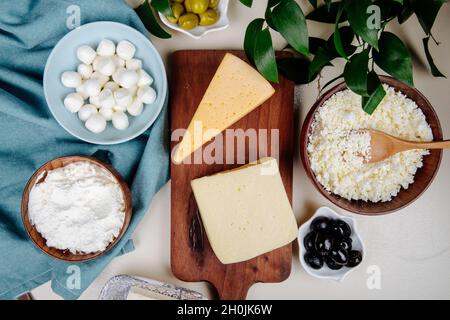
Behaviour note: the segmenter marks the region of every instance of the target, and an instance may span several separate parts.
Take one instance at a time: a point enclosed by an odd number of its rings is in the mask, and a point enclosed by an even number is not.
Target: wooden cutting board
[[[171,164],[171,265],[173,273],[181,280],[190,282],[207,281],[216,288],[220,299],[245,299],[250,285],[259,282],[281,282],[289,276],[291,270],[292,252],[291,244],[245,262],[226,265],[220,263],[211,248],[202,226],[195,199],[191,189],[190,180],[244,165],[235,161],[234,164]],[[197,51],[178,51],[171,55],[170,107],[172,132],[177,129],[187,127],[225,53],[230,52],[242,58],[246,55],[240,51],[195,50]],[[231,127],[245,129],[268,129],[268,148],[260,146],[260,158],[267,155],[272,155],[270,129],[279,129],[279,162],[280,172],[289,198],[292,204],[293,147],[294,143],[293,132],[293,115],[294,87],[293,83],[281,77],[279,84],[274,84],[276,92],[272,98]],[[246,140],[246,163],[256,159],[249,159],[249,149],[253,147]],[[172,149],[179,141],[172,141]],[[288,56],[288,53],[279,53],[283,56]],[[258,139],[263,140],[260,133]]]

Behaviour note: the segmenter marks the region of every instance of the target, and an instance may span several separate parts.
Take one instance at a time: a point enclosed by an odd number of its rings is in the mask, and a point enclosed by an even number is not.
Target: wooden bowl
[[[422,195],[432,182],[439,168],[442,156],[442,150],[431,150],[430,155],[424,157],[423,162],[423,167],[418,169],[415,175],[414,181],[407,190],[402,188],[398,195],[388,202],[368,202],[352,200],[351,201],[326,191],[316,178],[311,168],[307,150],[308,138],[315,115],[319,107],[334,94],[347,88],[346,83],[340,83],[322,95],[309,112],[302,127],[300,141],[300,148],[302,163],[308,176],[318,191],[330,201],[341,208],[354,213],[365,215],[379,215],[391,213],[405,207],[410,204]],[[418,107],[422,110],[431,128],[435,142],[443,139],[443,135],[439,120],[430,102],[417,90],[405,84],[390,77],[382,76],[381,81],[401,92],[416,103]]]
[[[121,239],[128,227],[132,213],[132,207],[131,194],[128,186],[119,173],[109,166],[94,158],[82,156],[66,156],[49,161],[39,168],[31,177],[25,187],[23,194],[21,207],[22,215],[22,219],[26,230],[29,236],[36,246],[49,256],[65,261],[74,262],[80,262],[89,260],[97,257],[107,252]],[[46,241],[31,223],[29,219],[28,210],[29,195],[31,190],[37,181],[36,180],[43,172],[44,174],[42,181],[46,176],[45,172],[55,169],[63,167],[71,163],[78,162],[81,161],[86,161],[99,166],[105,169],[113,175],[119,184],[124,196],[125,206],[125,217],[123,226],[119,234],[107,247],[104,251],[86,254],[74,254],[67,250],[60,250],[46,245]]]

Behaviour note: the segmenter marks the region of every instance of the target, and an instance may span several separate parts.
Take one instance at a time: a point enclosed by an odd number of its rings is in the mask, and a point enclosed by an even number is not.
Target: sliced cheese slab
[[[288,244],[297,237],[297,224],[287,195],[283,185],[276,160],[272,158],[265,158],[258,161],[233,170],[193,180],[191,184],[205,230],[214,253],[223,264],[235,263],[245,261]]]
[[[253,68],[245,62],[232,54],[226,54],[208,87],[189,125],[185,134],[174,155],[173,160],[176,163],[180,163],[197,149],[208,142],[218,134],[239,120],[271,97],[275,91],[268,81],[263,77]]]

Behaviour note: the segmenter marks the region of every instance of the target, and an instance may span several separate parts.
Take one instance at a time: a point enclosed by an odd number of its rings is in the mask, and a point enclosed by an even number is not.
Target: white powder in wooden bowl
[[[28,210],[30,220],[37,230],[46,240],[47,246],[69,251],[74,254],[104,251],[109,244],[118,236],[124,223],[125,213],[124,197],[119,184],[111,173],[99,166],[86,161],[82,161],[69,164],[61,168],[48,171],[44,181],[33,186],[29,196]]]
[[[400,138],[413,141],[432,141],[433,137],[431,129],[422,111],[417,107],[416,103],[385,84],[386,96],[372,115],[365,113],[361,107],[361,97],[349,90],[344,90],[333,95],[317,110],[311,129],[307,150],[311,168],[317,179],[326,190],[349,200],[359,200],[375,202],[384,202],[389,201],[398,194],[402,187],[406,189],[413,182],[416,171],[423,165],[422,158],[430,152],[426,150],[415,150],[399,153],[379,163],[365,164],[359,153],[370,158],[370,137],[368,133],[359,135],[354,132],[361,129],[372,129],[379,130]]]

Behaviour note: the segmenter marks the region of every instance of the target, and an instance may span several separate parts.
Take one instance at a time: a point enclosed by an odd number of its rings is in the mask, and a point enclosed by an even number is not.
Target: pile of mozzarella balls
[[[154,80],[147,72],[142,69],[142,61],[134,57],[136,50],[135,46],[130,42],[125,40],[120,41],[116,46],[114,42],[108,39],[102,39],[95,50],[87,45],[80,46],[77,50],[77,57],[81,62],[76,71],[67,71],[62,74],[61,81],[64,86],[77,90],[65,96],[64,103],[65,107],[72,113],[78,113],[79,119],[85,122],[85,127],[93,133],[100,133],[105,130],[108,121],[112,121],[113,126],[120,131],[128,128],[129,124],[127,113],[133,116],[138,116],[142,113],[144,105],[153,103],[156,99],[156,92],[151,86]]]

